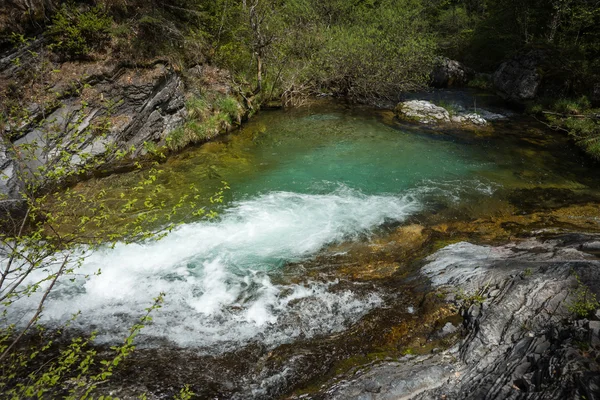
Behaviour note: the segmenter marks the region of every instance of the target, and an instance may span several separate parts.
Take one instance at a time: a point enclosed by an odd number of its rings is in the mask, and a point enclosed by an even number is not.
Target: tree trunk
[[[256,54],[257,60],[257,85],[254,91],[255,95],[261,92],[262,90],[262,58],[260,54]]]

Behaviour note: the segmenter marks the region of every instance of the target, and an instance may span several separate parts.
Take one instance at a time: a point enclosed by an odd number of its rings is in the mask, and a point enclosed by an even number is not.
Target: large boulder
[[[440,88],[465,86],[471,78],[475,75],[473,70],[467,67],[458,61],[443,57],[438,59],[431,74],[431,85]]]
[[[502,63],[494,73],[492,79],[494,87],[498,95],[507,100],[517,102],[534,99],[538,94],[543,78],[540,68],[547,58],[547,54],[540,50],[531,50],[531,51],[518,55]]]
[[[10,127],[15,145],[19,146],[26,145],[36,149],[34,154],[27,154],[23,161],[28,170],[34,171],[39,167],[59,164],[64,167],[64,150],[71,154],[70,167],[75,171],[95,157],[102,157],[104,161],[115,161],[115,148],[134,149],[133,157],[145,153],[144,142],[163,143],[169,133],[183,123],[185,115],[184,87],[182,77],[164,63],[156,64],[134,68],[117,65],[98,66],[91,64],[90,68],[97,69],[95,74],[87,76],[83,87],[73,96],[66,96],[59,102],[53,103],[43,111],[45,117],[37,121],[34,112],[30,118],[34,123],[20,127]],[[66,63],[61,66],[64,72],[76,71],[76,76],[85,75],[83,64]],[[59,81],[48,90],[60,94],[72,90],[69,82]]]
[[[398,118],[402,120],[418,122],[425,124],[451,124],[463,126],[473,126],[478,127],[487,125],[489,120],[497,120],[506,118],[504,115],[496,114],[485,110],[479,109],[475,112],[471,112],[461,107],[456,107],[452,114],[446,109],[424,100],[409,100],[411,101],[400,102],[396,107],[395,111]]]

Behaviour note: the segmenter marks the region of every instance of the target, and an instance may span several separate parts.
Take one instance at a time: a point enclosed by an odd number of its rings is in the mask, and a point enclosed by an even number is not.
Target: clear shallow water
[[[427,212],[433,203],[455,204],[486,198],[507,186],[524,187],[550,183],[583,187],[573,176],[552,172],[553,153],[534,143],[530,155],[509,136],[477,141],[438,133],[407,131],[386,123],[374,112],[326,105],[314,109],[263,113],[242,130],[221,141],[206,144],[169,159],[157,183],[163,187],[167,203],[174,201],[194,183],[206,197],[227,181],[232,188],[215,221],[189,221],[159,242],[118,246],[91,254],[79,271],[84,275],[102,269],[102,273],[87,280],[61,281],[43,316],[47,324],[64,321],[79,309],[83,312],[74,325],[86,330],[100,329],[100,338],[109,341],[119,337],[159,292],[167,292],[165,307],[155,314],[155,324],[145,329],[142,338],[173,342],[178,345],[198,347],[209,353],[220,353],[255,340],[270,346],[345,330],[373,308],[383,305],[385,295],[375,290],[364,290],[356,283],[309,279],[300,270],[284,276],[281,267],[308,259],[332,243],[366,239],[386,225],[401,223],[418,212]],[[133,174],[122,174],[89,183],[89,190],[104,188],[115,197],[132,183]],[[35,306],[35,297],[21,302],[22,313]]]

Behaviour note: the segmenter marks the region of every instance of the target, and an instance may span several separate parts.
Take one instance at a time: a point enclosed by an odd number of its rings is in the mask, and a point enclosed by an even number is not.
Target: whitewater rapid
[[[216,220],[191,223],[180,227],[161,240],[135,244],[118,244],[113,248],[100,249],[86,257],[75,280],[65,279],[60,281],[47,304],[41,322],[49,325],[63,323],[75,313],[81,311],[73,326],[85,331],[98,330],[100,342],[118,340],[152,302],[152,298],[162,292],[166,293],[163,308],[154,312],[154,322],[144,329],[140,338],[147,343],[157,340],[171,342],[179,346],[194,346],[213,353],[226,351],[242,344],[257,341],[272,346],[299,338],[307,338],[343,330],[384,301],[376,291],[365,294],[346,285],[341,289],[336,281],[328,282],[301,279],[301,283],[288,283],[280,278],[281,267],[310,257],[328,244],[362,237],[387,222],[400,222],[421,208],[420,202],[410,195],[366,195],[345,187],[330,194],[302,194],[286,192],[273,192],[234,203]],[[37,296],[19,300],[18,309],[23,315],[32,311],[36,305]]]

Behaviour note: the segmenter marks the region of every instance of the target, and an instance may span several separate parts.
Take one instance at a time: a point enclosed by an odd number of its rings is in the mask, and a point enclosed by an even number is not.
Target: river
[[[368,352],[373,333],[422,313],[413,291],[426,291],[426,282],[416,282],[409,263],[417,259],[423,240],[413,249],[402,228],[418,226],[417,231],[445,222],[515,214],[554,207],[574,197],[596,197],[598,189],[593,177],[599,171],[563,137],[525,118],[517,116],[484,129],[463,131],[419,127],[394,121],[390,112],[324,101],[293,111],[263,111],[238,131],[168,158],[157,181],[168,207],[194,184],[207,206],[219,213],[215,219],[181,217],[184,223],[160,241],[126,244],[98,250],[85,259],[80,275],[91,275],[100,269],[101,275],[60,282],[48,303],[42,322],[51,325],[66,322],[77,310],[82,312],[72,326],[84,331],[99,330],[98,343],[114,343],[161,291],[167,293],[163,308],[155,312],[154,321],[138,337],[140,347],[149,351],[164,348],[190,350],[203,366],[198,368],[210,375],[206,360],[230,367],[233,355],[249,351],[248,363],[277,350],[291,358],[296,353],[285,346],[304,348],[327,342],[331,360],[347,359]],[[127,190],[136,174],[132,173],[91,180],[77,190],[107,190],[110,197]],[[245,381],[248,370],[225,377],[202,378],[219,387],[212,392],[226,397],[239,390],[258,399],[267,393],[238,382],[230,385],[247,389],[225,389],[231,380]],[[367,334],[346,347],[342,356],[331,355],[357,326]],[[212,205],[205,200],[225,183],[230,187],[222,204]],[[35,297],[20,306],[23,311],[35,306]],[[274,384],[289,388],[289,382]]]

